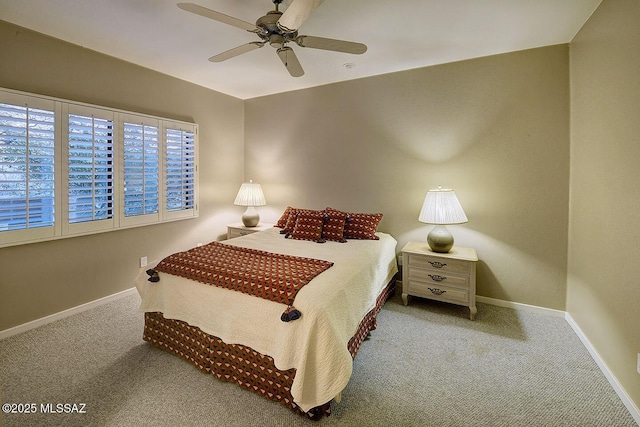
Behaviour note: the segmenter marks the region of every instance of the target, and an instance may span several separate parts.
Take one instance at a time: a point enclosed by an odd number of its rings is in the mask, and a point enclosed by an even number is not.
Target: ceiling
[[[603,0],[326,0],[300,27],[299,34],[361,42],[368,46],[367,53],[356,55],[292,46],[305,72],[304,76],[296,78],[290,76],[270,45],[219,63],[208,62],[209,57],[237,46],[259,40],[255,34],[181,10],[170,0],[0,0],[0,19],[242,99],[246,99],[341,81],[502,53],[569,42]],[[274,7],[270,0],[189,0],[200,5],[251,23]],[[279,10],[284,11],[294,0],[284,0]]]

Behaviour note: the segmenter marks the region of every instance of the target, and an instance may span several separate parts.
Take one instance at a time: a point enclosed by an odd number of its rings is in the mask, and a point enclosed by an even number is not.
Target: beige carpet
[[[343,393],[343,403],[332,405],[332,416],[317,423],[307,420],[284,407],[231,384],[219,382],[174,356],[142,341],[142,315],[137,312],[138,296],[131,296],[13,337],[0,341],[0,400],[4,403],[36,403],[38,414],[1,414],[0,426],[295,426],[301,425],[382,426],[631,426],[637,425],[568,324],[562,319],[481,304],[475,321],[468,320],[468,309],[414,298],[409,307],[404,307],[397,293],[379,315],[378,328],[362,346],[355,362],[352,379]],[[84,413],[41,414],[41,404],[85,404]]]

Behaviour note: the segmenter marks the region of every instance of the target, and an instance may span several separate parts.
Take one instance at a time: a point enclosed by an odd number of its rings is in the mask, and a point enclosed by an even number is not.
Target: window
[[[31,239],[46,239],[56,235],[56,222],[59,217],[57,206],[59,186],[55,178],[58,165],[55,149],[55,143],[59,130],[55,103],[49,100],[38,98],[27,98],[11,93],[0,94],[0,122],[0,247]]]
[[[172,212],[195,209],[194,191],[195,187],[195,136],[193,132],[180,129],[167,128],[166,133],[166,207],[167,211]]]
[[[52,236],[55,219],[55,154],[54,150],[55,138],[55,115],[52,103],[45,102],[17,103],[2,102],[0,98],[0,233],[7,233],[7,240],[12,241],[17,238],[16,233],[21,230],[28,236]],[[25,101],[10,96],[11,101]]]
[[[153,214],[159,213],[159,131],[158,126],[152,126],[141,123],[132,123],[124,122],[124,216],[129,217]]]
[[[113,219],[113,120],[99,118],[94,116],[85,116],[69,114],[68,132],[69,136],[68,163],[68,183],[69,187],[68,216],[70,224],[89,221]]]
[[[197,125],[28,94],[0,88],[0,247],[194,217],[198,216]]]

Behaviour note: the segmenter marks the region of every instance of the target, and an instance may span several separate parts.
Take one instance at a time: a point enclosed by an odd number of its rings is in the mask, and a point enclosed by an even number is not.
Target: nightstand
[[[475,249],[454,246],[449,253],[438,253],[431,251],[426,242],[409,242],[402,250],[403,271],[402,296],[404,305],[408,305],[408,296],[411,295],[461,305],[468,306],[470,310],[470,319],[473,320],[477,312],[476,303],[476,264],[478,260]]]
[[[266,230],[273,227],[273,224],[259,224],[254,227],[247,227],[241,222],[236,223],[227,225],[227,239],[229,239],[246,235],[261,231]]]

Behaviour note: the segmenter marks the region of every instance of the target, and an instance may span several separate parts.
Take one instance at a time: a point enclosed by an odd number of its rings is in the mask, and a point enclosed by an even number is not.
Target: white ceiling
[[[259,40],[257,35],[178,9],[174,0],[0,0],[0,19],[239,98],[244,99],[380,74],[508,52],[569,42],[603,0],[326,0],[299,29],[300,34],[361,42],[369,47],[364,55],[354,55],[293,46],[306,74],[300,78],[291,78],[270,45],[220,63],[208,62],[209,57],[242,44]],[[274,7],[270,0],[189,0],[203,6],[252,23]],[[285,0],[279,10],[284,11],[293,0]]]

